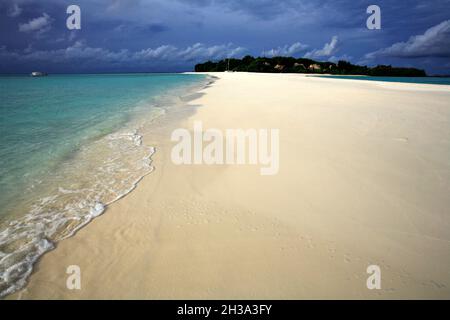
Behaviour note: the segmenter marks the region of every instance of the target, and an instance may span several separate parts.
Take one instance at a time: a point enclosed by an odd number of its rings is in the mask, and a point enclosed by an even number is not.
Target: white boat
[[[49,74],[42,72],[32,72],[31,75],[33,77],[39,77],[46,76]]]

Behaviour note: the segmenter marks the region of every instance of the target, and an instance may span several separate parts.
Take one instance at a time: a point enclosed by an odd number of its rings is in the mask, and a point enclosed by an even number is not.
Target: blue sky
[[[308,57],[322,61],[335,61],[342,59],[365,65],[387,64],[424,68],[430,74],[450,74],[450,0],[409,1],[399,0],[258,0],[39,0],[2,0],[0,4],[0,73],[29,72],[33,70],[41,70],[49,72],[83,72],[188,71],[198,62],[229,57],[241,57],[247,54],[258,56],[286,55],[298,57]],[[81,7],[81,30],[68,30],[66,26],[66,9],[71,3]],[[381,30],[370,30],[366,28],[367,6],[377,4],[381,9]]]

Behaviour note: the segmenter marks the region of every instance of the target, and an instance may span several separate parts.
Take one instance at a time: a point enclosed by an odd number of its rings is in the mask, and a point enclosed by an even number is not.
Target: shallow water
[[[360,76],[344,76],[346,75],[338,76],[331,76],[325,75],[327,76],[321,76],[319,77],[328,78],[340,79],[355,80],[372,81],[395,82],[406,83],[427,84],[450,85],[450,77],[382,77]]]
[[[205,84],[207,77],[200,75],[170,74],[122,74],[118,75],[59,75],[37,78],[22,76],[10,76],[0,77],[0,108],[1,124],[0,147],[0,271],[0,296],[11,293],[25,285],[33,264],[42,254],[53,248],[56,242],[67,237],[103,212],[105,206],[131,191],[140,179],[152,171],[151,158],[155,148],[143,144],[140,133],[156,119],[163,116],[169,106],[182,102],[180,97]]]

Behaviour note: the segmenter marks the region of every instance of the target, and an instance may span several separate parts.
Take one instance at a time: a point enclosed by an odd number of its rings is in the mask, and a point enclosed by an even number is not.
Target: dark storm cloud
[[[5,0],[0,3],[0,43],[2,57],[0,72],[27,71],[36,64],[61,71],[77,71],[77,66],[67,66],[75,60],[83,72],[101,65],[103,70],[138,70],[145,67],[146,71],[167,69],[174,70],[191,70],[194,63],[206,59],[217,59],[231,55],[236,56],[246,53],[253,54],[305,56],[321,60],[335,61],[341,58],[371,64],[380,63],[419,66],[435,72],[445,72],[442,66],[449,65],[448,42],[448,27],[450,0],[412,1],[379,0],[376,4],[382,8],[382,30],[368,30],[365,25],[367,17],[366,8],[374,1],[358,0],[137,0],[77,0],[82,12],[82,29],[76,32],[67,30],[65,23],[67,16],[65,10],[72,1],[64,0]]]

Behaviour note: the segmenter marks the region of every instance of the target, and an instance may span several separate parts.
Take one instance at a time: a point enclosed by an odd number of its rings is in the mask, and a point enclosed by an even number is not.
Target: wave
[[[166,108],[160,104],[146,107],[151,111],[140,115],[139,121],[130,122],[129,128],[110,133],[80,147],[78,151],[47,176],[30,185],[29,191],[41,195],[25,206],[26,211],[12,219],[0,222],[0,298],[11,294],[24,287],[36,261],[45,253],[55,248],[58,242],[72,236],[91,221],[104,213],[107,206],[129,194],[145,176],[153,172],[152,157],[156,151],[155,146],[145,146],[140,131],[166,112]],[[166,95],[161,97],[167,107],[186,103],[179,94],[199,89],[199,84],[175,91],[175,96]]]
[[[74,184],[69,182],[75,179],[66,170],[68,183],[58,186],[53,194],[41,198],[34,202],[29,212],[24,216],[11,221],[0,231],[0,296],[6,296],[25,286],[27,279],[33,270],[33,266],[40,256],[54,248],[57,242],[72,236],[80,229],[104,212],[106,207],[131,192],[142,178],[152,172],[151,158],[155,151],[155,147],[147,147],[142,145],[142,136],[135,131],[131,132],[115,133],[107,136],[99,142],[95,143],[79,157],[78,161],[83,160],[76,166],[77,170],[85,170],[85,175],[81,174],[76,175],[77,183],[85,186],[81,188],[73,188]],[[114,151],[105,159],[98,158],[100,165],[94,169],[90,168],[95,161],[91,157],[91,152],[96,151],[102,142]],[[123,160],[117,153],[127,151],[127,155]],[[134,161],[136,165],[128,167],[129,163]],[[143,154],[145,149],[147,153],[142,156],[136,156]]]

